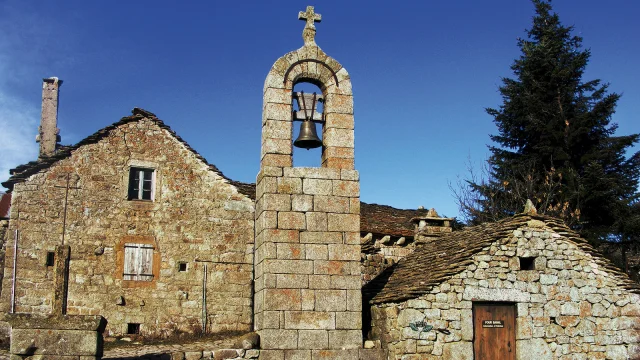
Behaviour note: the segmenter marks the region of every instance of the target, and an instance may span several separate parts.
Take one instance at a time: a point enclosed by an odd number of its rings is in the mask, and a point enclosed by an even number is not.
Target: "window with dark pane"
[[[144,168],[132,167],[130,168],[129,185],[129,194],[128,196],[129,200],[152,200],[153,196],[154,180],[154,169]]]

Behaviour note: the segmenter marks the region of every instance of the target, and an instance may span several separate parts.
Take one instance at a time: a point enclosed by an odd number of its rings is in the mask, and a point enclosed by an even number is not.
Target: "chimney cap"
[[[50,77],[48,78],[43,78],[43,82],[50,83],[56,83],[60,86],[61,84],[62,86],[63,80],[61,80],[57,77]]]

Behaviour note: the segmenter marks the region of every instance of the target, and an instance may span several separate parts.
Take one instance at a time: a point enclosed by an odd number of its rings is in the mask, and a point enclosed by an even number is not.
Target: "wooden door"
[[[474,329],[474,360],[516,360],[515,327],[515,323],[516,313],[514,304],[496,303],[473,303]]]

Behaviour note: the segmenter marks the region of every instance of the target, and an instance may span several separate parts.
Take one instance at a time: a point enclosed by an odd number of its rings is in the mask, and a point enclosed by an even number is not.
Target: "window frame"
[[[143,166],[129,166],[129,172],[128,191],[127,198],[131,201],[148,201],[153,202],[155,198],[156,180],[156,174],[157,172],[155,168]],[[144,186],[146,181],[150,181],[150,190],[145,190]],[[145,198],[145,191],[149,191],[149,199]],[[145,174],[150,174],[151,179],[145,179]],[[136,179],[136,171],[138,175],[138,179]]]
[[[123,235],[114,247],[116,264],[113,268],[113,277],[119,281],[122,288],[156,288],[158,279],[161,277],[160,270],[162,261],[161,254],[161,249],[155,237],[151,235]],[[153,247],[153,259],[151,265],[151,269],[153,276],[150,281],[126,280],[124,275],[125,265],[125,244],[141,244],[148,245]]]

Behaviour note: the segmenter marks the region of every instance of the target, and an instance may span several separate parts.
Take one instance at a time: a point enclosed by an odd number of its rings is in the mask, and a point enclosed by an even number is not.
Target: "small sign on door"
[[[483,320],[482,325],[483,328],[504,328],[504,321],[502,320]]]

